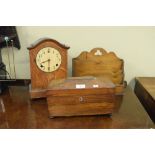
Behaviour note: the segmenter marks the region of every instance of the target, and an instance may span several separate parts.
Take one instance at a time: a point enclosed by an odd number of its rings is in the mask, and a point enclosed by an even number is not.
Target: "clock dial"
[[[36,63],[39,69],[45,72],[52,72],[56,70],[60,67],[61,63],[61,56],[58,50],[54,48],[50,47],[46,47],[46,48],[41,49],[38,53],[36,57]]]

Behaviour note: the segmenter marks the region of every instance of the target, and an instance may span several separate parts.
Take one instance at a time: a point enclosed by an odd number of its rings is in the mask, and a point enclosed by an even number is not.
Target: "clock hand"
[[[50,59],[48,59],[48,67],[50,64]]]
[[[41,64],[47,62],[48,60],[41,62]]]
[[[46,60],[42,62],[41,63],[41,64],[47,62],[52,61],[49,59],[47,60]]]
[[[48,70],[50,70],[50,61],[52,60],[48,59]]]

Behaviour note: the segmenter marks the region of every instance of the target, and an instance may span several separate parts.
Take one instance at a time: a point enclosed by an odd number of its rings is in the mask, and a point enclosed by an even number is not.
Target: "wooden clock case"
[[[63,79],[67,77],[67,51],[70,47],[64,45],[53,39],[49,38],[43,38],[36,41],[36,42],[29,47],[28,47],[30,59],[30,68],[31,78],[30,93],[30,97],[31,99],[35,98],[39,98],[46,97],[46,96],[45,92],[48,85],[52,80],[61,79]],[[61,56],[61,63],[60,67],[56,70],[52,72],[45,72],[39,69],[37,65],[36,64],[36,59],[37,53],[42,49],[47,47],[51,47],[59,51],[59,52]]]

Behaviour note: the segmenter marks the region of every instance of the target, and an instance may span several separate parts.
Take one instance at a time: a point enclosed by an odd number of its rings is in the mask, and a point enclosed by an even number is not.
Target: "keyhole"
[[[79,101],[82,102],[83,101],[83,97],[79,97]]]

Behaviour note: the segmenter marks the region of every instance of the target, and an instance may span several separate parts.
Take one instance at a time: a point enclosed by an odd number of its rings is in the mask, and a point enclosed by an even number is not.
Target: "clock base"
[[[29,86],[30,99],[34,99],[45,98],[46,96],[46,89],[42,89],[38,88],[34,89],[31,88],[31,83]]]

